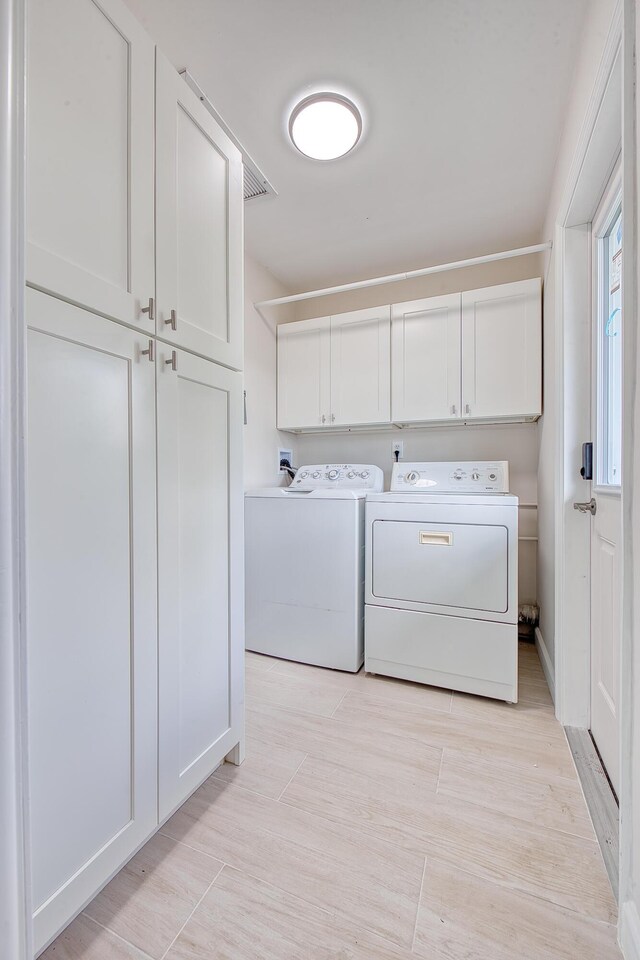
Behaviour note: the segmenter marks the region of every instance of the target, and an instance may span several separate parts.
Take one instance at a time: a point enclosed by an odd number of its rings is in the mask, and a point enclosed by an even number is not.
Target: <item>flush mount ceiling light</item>
[[[292,111],[289,121],[289,134],[294,145],[303,155],[316,160],[334,160],[347,154],[355,147],[362,133],[362,117],[359,110],[351,100],[338,94],[325,92],[309,96],[298,103]]]

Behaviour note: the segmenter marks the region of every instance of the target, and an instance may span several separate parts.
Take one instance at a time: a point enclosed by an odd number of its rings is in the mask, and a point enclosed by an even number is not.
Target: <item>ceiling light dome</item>
[[[310,96],[302,100],[294,107],[289,120],[289,134],[294,145],[303,155],[316,160],[334,160],[347,154],[355,147],[362,133],[362,117],[359,110],[351,100],[338,94],[325,92]]]

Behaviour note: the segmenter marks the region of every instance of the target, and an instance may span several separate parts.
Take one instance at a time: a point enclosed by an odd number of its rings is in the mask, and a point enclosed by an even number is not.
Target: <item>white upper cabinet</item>
[[[322,426],[330,423],[330,317],[281,324],[277,328],[277,361],[278,367],[277,388],[277,424],[280,429],[302,429]]]
[[[158,646],[159,668],[159,816],[162,821],[207,777],[241,739],[243,723],[243,617],[242,375],[196,356],[160,343],[158,349],[157,404],[158,430],[158,578],[159,600]]]
[[[28,331],[28,469],[27,473],[28,685],[31,866],[35,950],[39,951],[70,920],[148,836],[157,823],[157,695],[155,447],[155,364],[149,361],[147,336],[38,291],[28,290],[26,304]]]
[[[235,369],[242,367],[243,207],[243,175],[241,155],[192,91],[158,50],[156,69],[156,188],[157,336]]]
[[[331,317],[331,425],[351,425],[380,424],[390,421],[390,306],[383,306],[370,309],[360,310]]]
[[[416,421],[458,419],[461,415],[461,294],[452,294],[393,305],[391,309],[392,387],[392,420],[402,423]]]
[[[537,278],[462,293],[462,386],[463,418],[468,419],[534,418],[541,414],[541,281]]]
[[[154,47],[152,41],[120,0],[30,0],[28,7],[28,48],[27,263],[27,280],[31,285],[151,333],[155,324],[142,309],[154,295]]]

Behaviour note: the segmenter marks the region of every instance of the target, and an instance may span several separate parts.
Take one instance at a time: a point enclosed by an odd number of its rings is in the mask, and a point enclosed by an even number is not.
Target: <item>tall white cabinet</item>
[[[28,692],[30,801],[35,948],[40,951],[228,754],[237,763],[243,756],[242,370],[242,166],[240,154],[119,0],[30,0],[28,67],[28,249],[27,253],[28,397]]]

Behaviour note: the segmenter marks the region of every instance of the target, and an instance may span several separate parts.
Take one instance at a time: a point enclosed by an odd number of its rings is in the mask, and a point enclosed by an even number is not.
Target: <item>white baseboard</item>
[[[628,900],[621,907],[619,927],[619,940],[623,955],[626,960],[640,960],[640,918],[636,902]]]
[[[539,627],[535,627],[535,642],[545,676],[552,698],[555,704],[555,674],[554,663],[550,655],[545,643]]]

